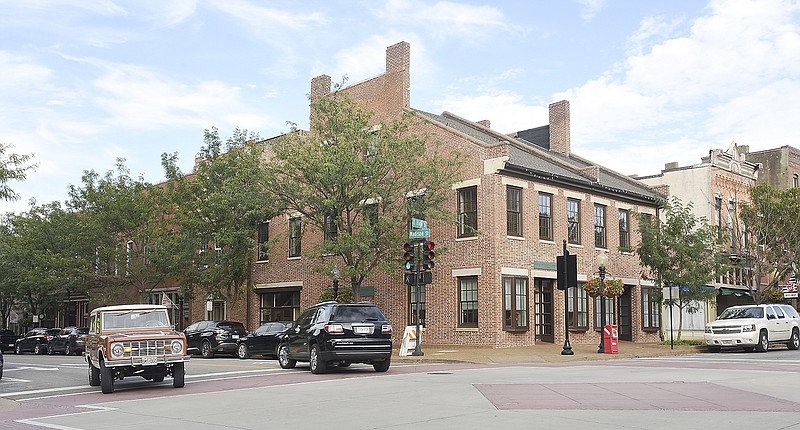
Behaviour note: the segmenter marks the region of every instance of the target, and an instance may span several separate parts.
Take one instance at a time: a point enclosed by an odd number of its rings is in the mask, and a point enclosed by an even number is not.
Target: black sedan
[[[48,354],[52,355],[56,353],[67,355],[81,355],[85,349],[85,338],[88,334],[88,328],[84,327],[77,327],[71,326],[63,329],[55,336],[51,339],[48,345]]]
[[[32,352],[35,354],[46,354],[48,349],[49,342],[54,336],[58,335],[61,330],[60,328],[43,328],[39,327],[31,330],[15,342],[15,354],[21,354],[25,352]]]
[[[277,347],[280,342],[280,336],[293,322],[269,322],[260,326],[259,328],[238,340],[237,355],[240,359],[244,359],[248,358],[252,355],[259,355],[277,357]]]

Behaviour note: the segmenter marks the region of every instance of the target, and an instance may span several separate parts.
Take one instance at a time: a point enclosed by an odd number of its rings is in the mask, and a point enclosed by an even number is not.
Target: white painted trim
[[[479,266],[478,268],[468,268],[456,269],[452,269],[451,274],[452,277],[473,276],[481,276],[482,270]]]
[[[626,204],[617,202],[616,205],[617,209],[632,211],[633,207],[634,206]]]
[[[534,190],[555,195],[559,195],[559,189],[557,188],[551,187],[544,185],[538,184],[534,184]]]
[[[457,190],[457,189],[469,187],[476,186],[480,185],[481,180],[480,178],[476,178],[474,179],[466,180],[464,181],[452,184],[451,187],[453,190]]]
[[[507,239],[512,240],[524,241],[526,240],[525,237],[517,236],[508,236],[507,234]]]
[[[504,168],[505,164],[510,158],[507,156],[503,156],[501,157],[492,158],[484,160],[483,166],[484,168],[484,174],[488,175],[489,174],[493,174],[500,170],[500,169]]]
[[[649,214],[655,216],[655,209],[646,207],[640,207],[638,211],[639,212],[645,214]]]
[[[530,272],[529,269],[519,268],[518,268],[501,267],[501,275],[506,275],[523,276],[528,277]]]
[[[257,289],[276,288],[303,287],[303,281],[285,281],[287,282],[265,283],[255,284],[254,288]]]
[[[569,198],[583,200],[581,201],[586,200],[586,194],[584,193],[579,193],[565,190],[563,195]]]
[[[503,176],[501,179],[501,183],[505,185],[509,185],[525,189],[529,188],[528,187],[528,182],[511,178],[510,178]]]
[[[535,269],[531,271],[531,276],[535,278],[552,279],[557,279],[557,271],[553,270],[552,270]]]
[[[591,196],[591,201],[594,203],[606,206],[610,206],[610,200],[594,196]]]

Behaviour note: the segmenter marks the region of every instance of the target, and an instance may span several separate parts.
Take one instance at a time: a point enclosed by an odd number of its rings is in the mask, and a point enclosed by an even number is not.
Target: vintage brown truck
[[[160,305],[132,304],[101,307],[91,310],[85,355],[88,365],[88,378],[90,386],[100,386],[104,394],[114,392],[114,381],[130,376],[139,376],[151,381],[162,382],[167,375],[172,375],[174,388],[184,387],[185,369],[184,365],[190,358],[186,352],[186,339],[184,334],[173,329],[170,323],[167,308]]]

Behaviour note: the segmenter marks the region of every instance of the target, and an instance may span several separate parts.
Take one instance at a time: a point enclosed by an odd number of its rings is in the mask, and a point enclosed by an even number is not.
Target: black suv
[[[278,349],[278,358],[280,366],[285,369],[293,368],[298,361],[309,362],[312,373],[324,373],[330,365],[345,367],[353,363],[361,363],[372,364],[376,372],[386,372],[390,366],[392,350],[392,327],[380,309],[372,303],[340,304],[336,302],[323,302],[306,309],[284,334]]]
[[[187,341],[187,353],[198,353],[204,358],[213,358],[216,353],[231,354],[236,354],[237,348],[238,340],[248,334],[242,322],[224,321],[202,320],[190,325],[184,331]]]

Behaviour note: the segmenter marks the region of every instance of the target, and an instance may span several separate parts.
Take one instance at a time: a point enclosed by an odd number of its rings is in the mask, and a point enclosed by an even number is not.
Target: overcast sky
[[[404,40],[411,44],[411,106],[437,114],[445,110],[474,121],[489,119],[493,129],[506,133],[547,124],[547,104],[564,98],[571,103],[573,152],[624,174],[657,174],[668,161],[694,165],[713,148],[727,148],[733,141],[757,150],[789,145],[800,147],[800,2],[784,0],[644,1],[639,0],[391,1],[101,0],[0,0],[0,142],[12,145],[11,153],[32,154],[39,168],[24,182],[9,183],[23,197],[17,203],[0,202],[0,212],[26,210],[31,197],[41,204],[65,199],[69,184],[79,185],[84,170],[111,171],[117,158],[124,158],[134,177],[141,175],[148,183],[163,180],[160,154],[178,152],[183,171],[189,171],[202,142],[203,130],[216,125],[225,139],[236,126],[270,137],[288,131],[287,120],[307,129],[310,79],[323,73],[353,83],[385,71],[385,47]]]

